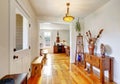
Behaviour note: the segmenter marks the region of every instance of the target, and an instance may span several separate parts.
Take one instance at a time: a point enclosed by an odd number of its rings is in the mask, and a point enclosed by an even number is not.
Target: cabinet
[[[78,64],[84,64],[84,51],[83,40],[83,36],[81,35],[79,36],[77,36],[76,41],[76,48],[75,59],[75,63]]]
[[[58,49],[57,46],[53,46],[53,51],[54,53],[58,53]]]
[[[70,56],[70,47],[69,46],[65,46],[65,52],[67,56]]]
[[[53,52],[56,53],[65,53],[65,50],[64,45],[54,45],[53,48]]]

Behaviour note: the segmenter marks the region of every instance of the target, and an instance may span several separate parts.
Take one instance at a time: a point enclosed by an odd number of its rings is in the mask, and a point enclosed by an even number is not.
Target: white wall
[[[77,35],[75,30],[75,26],[72,22],[70,25],[70,63],[74,63],[75,61],[75,55],[76,45],[75,47],[76,43],[76,37]]]
[[[6,74],[9,73],[9,0],[1,0],[0,3],[0,77],[1,77]]]
[[[119,40],[120,34],[120,0],[110,0],[109,2],[102,7],[100,8],[96,11],[88,16],[84,19],[85,21],[85,32],[89,30],[90,29],[93,35],[98,34],[98,32],[102,27],[104,30],[100,38],[97,43],[97,51],[99,54],[100,50],[99,47],[101,43],[102,43],[108,46],[109,47],[109,51],[107,51],[107,54],[112,57],[114,57],[114,80],[119,84],[120,84],[120,38]],[[86,42],[85,44],[85,48],[86,47],[85,51],[87,51],[88,53],[87,46]]]

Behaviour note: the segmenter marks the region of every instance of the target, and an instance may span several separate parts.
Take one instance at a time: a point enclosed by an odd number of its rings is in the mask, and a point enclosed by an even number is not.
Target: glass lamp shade
[[[74,20],[74,17],[72,16],[67,16],[63,17],[63,20],[66,22],[70,22]]]

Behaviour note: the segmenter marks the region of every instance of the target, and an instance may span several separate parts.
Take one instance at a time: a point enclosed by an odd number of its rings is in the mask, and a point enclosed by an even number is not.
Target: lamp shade
[[[74,20],[74,17],[72,16],[67,16],[63,17],[63,20],[66,22],[70,22]]]

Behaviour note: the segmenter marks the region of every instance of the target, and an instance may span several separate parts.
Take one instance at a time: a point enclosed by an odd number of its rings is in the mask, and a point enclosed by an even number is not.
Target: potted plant
[[[82,35],[80,34],[81,28],[80,22],[79,21],[79,17],[78,19],[75,26],[76,32],[78,32],[78,36]]]

